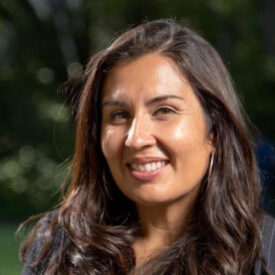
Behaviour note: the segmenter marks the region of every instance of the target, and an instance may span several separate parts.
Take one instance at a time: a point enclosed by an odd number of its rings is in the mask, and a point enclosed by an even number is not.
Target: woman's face
[[[103,85],[102,112],[101,148],[109,166],[112,175],[118,187],[126,196],[137,204],[148,205],[156,205],[162,203],[171,203],[193,195],[197,191],[201,181],[207,169],[210,155],[213,149],[212,145],[207,133],[206,121],[203,110],[188,81],[183,77],[175,63],[170,58],[155,54],[149,54],[132,61],[115,66],[108,75]]]

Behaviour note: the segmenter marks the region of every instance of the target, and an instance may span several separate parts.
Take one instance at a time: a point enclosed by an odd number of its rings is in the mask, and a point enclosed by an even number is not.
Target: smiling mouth
[[[136,179],[145,182],[151,181],[163,173],[167,166],[169,162],[170,161],[165,161],[161,160],[163,161],[153,161],[144,163],[140,163],[134,162],[128,164],[128,167],[132,176]]]
[[[148,172],[155,171],[163,167],[167,164],[167,161],[155,161],[153,162],[152,162],[144,164],[133,163],[129,164],[130,169],[135,171],[142,172]]]

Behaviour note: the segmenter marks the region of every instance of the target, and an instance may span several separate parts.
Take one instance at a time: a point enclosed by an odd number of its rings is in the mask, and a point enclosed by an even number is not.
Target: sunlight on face
[[[108,75],[104,83],[102,101],[102,116],[101,147],[110,169],[112,175],[118,187],[126,196],[137,204],[148,205],[156,205],[162,203],[169,203],[180,200],[192,195],[196,191],[207,169],[210,155],[213,149],[207,133],[207,127],[202,108],[189,83],[182,75],[176,65],[170,58],[156,54],[149,54],[132,61],[115,66]]]

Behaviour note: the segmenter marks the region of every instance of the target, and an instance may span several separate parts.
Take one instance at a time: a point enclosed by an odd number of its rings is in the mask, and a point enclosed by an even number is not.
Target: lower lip
[[[139,171],[133,170],[129,167],[128,167],[132,176],[137,179],[143,181],[150,181],[154,179],[158,176],[163,173],[167,166],[167,164],[165,164],[165,165],[153,171]]]

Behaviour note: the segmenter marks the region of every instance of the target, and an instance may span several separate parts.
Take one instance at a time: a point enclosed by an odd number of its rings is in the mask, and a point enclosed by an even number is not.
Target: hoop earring
[[[215,151],[214,150],[211,154],[210,162],[209,166],[208,175],[208,182],[212,174],[214,162]]]

